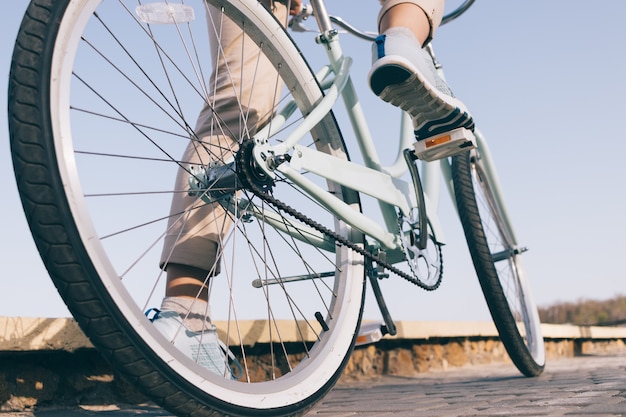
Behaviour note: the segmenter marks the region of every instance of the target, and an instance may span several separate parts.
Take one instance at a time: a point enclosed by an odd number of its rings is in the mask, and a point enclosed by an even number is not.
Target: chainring
[[[415,279],[419,282],[421,287],[429,290],[435,289],[440,285],[443,275],[443,266],[441,245],[436,241],[428,226],[429,231],[425,249],[420,248],[418,244],[420,240],[419,231],[419,217],[417,208],[413,208],[408,216],[399,215],[399,235],[403,250],[408,264]]]

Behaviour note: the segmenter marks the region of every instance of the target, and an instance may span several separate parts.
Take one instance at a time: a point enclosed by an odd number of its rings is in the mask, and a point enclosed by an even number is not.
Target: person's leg
[[[232,226],[230,215],[219,203],[208,204],[194,196],[188,195],[189,166],[206,166],[212,162],[225,161],[237,151],[240,141],[253,136],[257,129],[265,124],[275,109],[275,101],[283,87],[272,65],[264,58],[259,59],[259,49],[233,22],[221,16],[220,11],[209,6],[207,17],[213,69],[209,85],[211,92],[199,115],[194,133],[182,157],[185,167],[178,170],[169,218],[160,264],[166,271],[166,292],[161,307],[151,319],[154,326],[182,352],[216,374],[232,378],[226,355],[221,346],[216,329],[212,324],[208,297],[210,280],[220,273],[220,243]],[[276,2],[273,10],[281,20],[286,18],[286,7]],[[181,323],[190,331],[181,331]],[[253,82],[253,77],[264,82]]]
[[[207,15],[213,67],[210,84],[213,91],[200,113],[194,133],[199,140],[191,140],[182,159],[188,165],[206,165],[212,161],[227,159],[236,150],[241,139],[253,135],[257,128],[265,123],[274,111],[275,101],[282,87],[278,80],[276,71],[266,59],[258,60],[258,49],[251,40],[241,34],[241,29],[230,20],[221,18],[219,11],[210,6]],[[162,308],[176,306],[199,313],[208,311],[207,302],[209,280],[220,273],[219,257],[220,241],[230,228],[232,223],[228,213],[218,204],[208,204],[183,192],[174,194],[170,212],[170,217],[160,264],[166,269],[167,280],[165,297]],[[188,170],[179,169],[176,181],[176,190],[188,189]],[[286,16],[285,6],[275,2],[272,9],[281,22]],[[190,323],[190,330],[200,330],[206,325],[202,322]],[[246,120],[241,120],[242,109],[246,115]],[[254,83],[252,77],[265,81]]]
[[[438,159],[456,154],[473,146],[471,133],[454,134],[455,138],[440,140],[439,136],[458,129],[474,130],[473,119],[463,103],[455,98],[445,81],[439,76],[430,56],[423,47],[430,42],[442,19],[444,4],[444,0],[385,0],[379,14],[379,29],[381,34],[373,45],[373,65],[369,75],[370,87],[379,97],[409,113],[413,120],[417,142],[416,153],[419,158],[429,160]],[[424,141],[436,137],[430,141]]]
[[[403,0],[388,0],[381,1],[382,5],[378,18],[378,27],[379,33],[383,33],[393,27],[405,27],[412,31],[415,36],[420,42],[423,45],[432,39],[435,31],[441,22],[445,4],[445,0],[415,0],[411,1]]]

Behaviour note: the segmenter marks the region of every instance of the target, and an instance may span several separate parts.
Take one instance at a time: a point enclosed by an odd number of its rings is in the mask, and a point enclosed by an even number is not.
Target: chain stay
[[[243,173],[245,175],[246,185],[253,193],[264,201],[272,205],[279,210],[284,212],[296,219],[313,228],[334,240],[336,244],[344,246],[356,252],[371,261],[413,284],[428,291],[436,290],[441,282],[441,278],[434,285],[427,285],[414,276],[402,271],[393,265],[388,263],[375,254],[359,246],[296,210],[290,206],[275,198],[270,194],[272,190],[264,190],[256,185],[253,179],[251,178],[248,170],[244,168]]]

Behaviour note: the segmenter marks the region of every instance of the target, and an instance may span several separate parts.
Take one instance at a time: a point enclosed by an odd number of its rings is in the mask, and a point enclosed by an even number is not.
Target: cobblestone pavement
[[[511,416],[626,416],[626,355],[588,356],[549,362],[543,374],[536,378],[522,377],[512,365],[493,365],[467,368],[445,372],[430,373],[411,378],[385,377],[372,382],[372,387],[365,383],[344,384],[334,389],[310,415],[339,417],[356,415],[363,416],[418,416],[422,417]]]
[[[536,378],[526,378],[520,375],[512,365],[495,365],[479,366],[422,374],[415,377],[396,377],[388,376],[367,381],[341,383],[308,415],[325,417],[366,416],[418,416],[422,417],[487,416],[589,416],[597,417],[626,416],[626,353],[617,355],[588,356],[550,361],[543,375]],[[4,413],[1,417],[75,417],[90,416],[127,417],[139,415],[150,417],[172,417],[160,408],[148,406],[142,407],[117,405],[95,406],[73,409],[58,409],[50,408],[18,413]]]

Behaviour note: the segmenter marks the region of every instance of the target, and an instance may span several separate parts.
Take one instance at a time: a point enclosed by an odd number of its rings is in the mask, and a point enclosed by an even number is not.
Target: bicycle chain
[[[247,169],[242,170],[245,176],[246,187],[250,189],[253,193],[264,201],[272,205],[279,210],[284,212],[296,219],[315,229],[334,240],[336,244],[342,245],[358,253],[400,277],[415,285],[428,291],[436,290],[442,281],[440,280],[433,286],[425,285],[422,281],[402,271],[393,265],[388,263],[373,253],[357,245],[333,231],[322,225],[288,205],[270,195],[271,189],[264,190],[257,186],[251,178]]]

